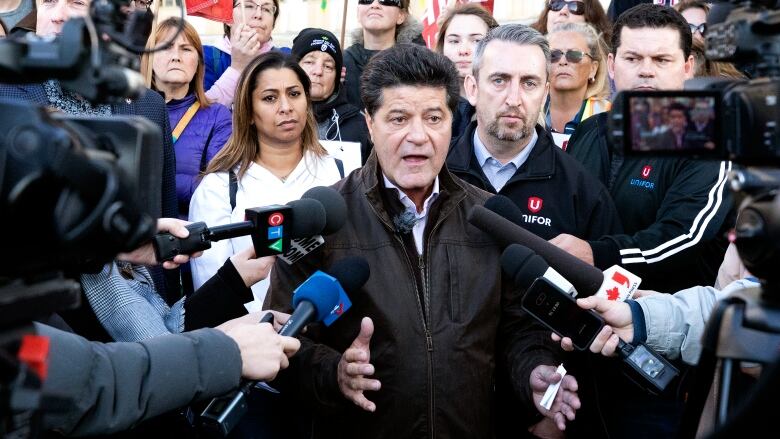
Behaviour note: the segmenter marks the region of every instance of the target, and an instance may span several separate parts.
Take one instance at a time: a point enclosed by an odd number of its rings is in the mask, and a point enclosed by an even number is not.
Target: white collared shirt
[[[498,193],[506,183],[522,165],[526,161],[530,154],[538,139],[538,135],[534,128],[532,137],[527,146],[507,163],[503,164],[493,157],[479,137],[478,130],[475,130],[473,139],[475,156],[485,175]]]
[[[400,202],[403,204],[407,211],[412,212],[417,220],[412,231],[416,249],[420,256],[423,252],[423,235],[425,228],[430,207],[438,196],[439,192],[439,183],[438,176],[435,178],[431,195],[427,198],[423,204],[423,211],[419,214],[415,204],[403,191],[390,181],[383,172],[384,183],[386,188],[397,189]]]

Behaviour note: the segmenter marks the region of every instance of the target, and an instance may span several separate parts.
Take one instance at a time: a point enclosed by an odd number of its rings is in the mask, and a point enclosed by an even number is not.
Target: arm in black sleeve
[[[162,199],[162,216],[170,218],[178,218],[178,207],[175,176],[176,176],[176,164],[175,153],[172,138],[172,130],[165,106],[163,105],[162,109],[164,113],[161,117],[163,125],[163,164]]]
[[[185,331],[208,327],[215,327],[228,320],[239,317],[247,313],[244,304],[253,300],[251,289],[247,287],[230,259],[227,259],[222,268],[196,291],[185,299],[184,305],[185,313]]]
[[[58,431],[66,435],[89,435],[110,433],[125,430],[137,423],[198,400],[222,394],[237,386],[241,376],[242,363],[239,348],[233,340],[218,330],[204,329],[190,333],[160,336],[141,342],[133,342],[101,344],[36,323],[37,334],[50,338],[49,372],[43,388],[43,393],[69,398],[64,410],[43,414],[43,429]]]
[[[725,248],[716,250],[717,242],[724,227],[729,227],[733,204],[732,195],[727,186],[728,174],[731,168],[730,162],[714,162],[686,160],[671,182],[657,211],[648,213],[656,216],[654,222],[647,227],[632,234],[621,234],[606,236],[593,243],[595,256],[597,246],[604,256],[603,263],[611,265],[617,263],[644,279],[657,279],[680,271],[680,267],[685,267],[702,258],[709,258],[715,260],[708,262],[714,273],[697,273],[696,283],[706,285],[713,282]],[[609,267],[596,264],[601,270]]]

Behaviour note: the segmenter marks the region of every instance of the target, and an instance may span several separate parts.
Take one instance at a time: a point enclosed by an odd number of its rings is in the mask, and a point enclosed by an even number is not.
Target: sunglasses
[[[584,2],[580,1],[574,1],[554,0],[549,3],[550,10],[555,11],[561,11],[564,7],[568,7],[569,12],[574,15],[583,15],[585,12],[585,6]]]
[[[396,7],[401,8],[401,0],[378,0],[379,4],[383,6],[392,6]],[[358,4],[361,5],[369,5],[373,4],[375,0],[358,0]]]
[[[583,57],[587,56],[593,59],[593,57],[589,54],[581,51],[575,50],[568,50],[564,53],[563,51],[557,49],[550,52],[550,54],[552,63],[557,63],[565,55],[566,60],[571,63],[578,63],[582,61]]]
[[[696,32],[700,32],[700,35],[704,36],[707,30],[706,23],[702,23],[698,25],[695,25],[691,23],[688,23],[689,27],[692,34]]]

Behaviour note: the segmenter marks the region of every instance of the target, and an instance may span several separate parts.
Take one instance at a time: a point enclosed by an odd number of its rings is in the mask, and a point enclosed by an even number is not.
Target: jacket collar
[[[373,149],[365,164],[360,170],[359,179],[362,184],[362,189],[368,201],[373,207],[382,222],[393,232],[392,217],[384,201],[384,197],[382,193],[385,189],[376,153]],[[432,205],[432,210],[438,210],[437,223],[441,221],[465,199],[467,194],[463,184],[467,184],[452,176],[445,163],[439,174],[439,195]]]
[[[556,161],[555,153],[552,148],[556,147],[549,132],[538,124],[535,127],[538,139],[530,155],[526,161],[517,171],[507,183],[522,179],[549,178],[554,172]],[[447,165],[454,173],[468,173],[487,181],[478,163],[474,152],[473,137],[478,123],[474,121],[468,127],[461,137],[452,146],[447,159]]]
[[[417,19],[409,14],[407,16],[403,23],[397,27],[395,39],[397,44],[412,43],[422,34],[423,26]],[[364,45],[364,37],[362,28],[358,28],[353,30],[351,34],[353,45],[357,45],[362,48]]]

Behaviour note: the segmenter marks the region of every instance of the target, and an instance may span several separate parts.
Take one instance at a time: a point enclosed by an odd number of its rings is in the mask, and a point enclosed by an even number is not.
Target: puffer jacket
[[[535,412],[528,383],[531,370],[541,364],[555,365],[556,346],[550,344],[549,333],[520,309],[521,291],[509,285],[509,279],[501,275],[500,249],[488,235],[468,223],[466,217],[472,206],[482,204],[490,195],[457,179],[444,167],[439,175],[440,194],[432,205],[426,224],[423,255],[417,255],[411,235],[396,232],[391,218],[403,211],[396,190],[385,189],[375,153],[370,156],[367,164],[334,186],[347,201],[347,222],[340,231],[326,237],[325,245],[292,266],[278,262],[272,271],[271,288],[264,307],[291,312],[291,292],[319,266],[325,270],[341,258],[349,255],[367,258],[372,275],[359,293],[352,296],[353,306],[329,327],[309,328],[309,338],[293,358],[282,379],[294,383],[297,400],[311,404],[314,414],[313,437],[368,438],[468,438],[493,436],[495,362],[504,360],[511,371],[512,386],[524,405],[521,414]],[[382,388],[365,396],[378,406],[374,414],[362,410],[342,396],[337,383],[337,366],[342,353],[354,341],[364,315],[373,319],[375,329],[371,341],[371,360]]]
[[[352,105],[358,108],[364,108],[360,95],[360,78],[367,63],[379,51],[365,49],[362,29],[357,29],[352,32],[352,38],[353,44],[344,51],[344,65],[347,71],[344,87],[346,94],[347,101]],[[422,24],[413,17],[409,15],[404,23],[398,27],[396,34],[396,44],[412,43],[424,45],[425,43],[422,37]]]
[[[314,102],[313,107],[318,127],[318,136],[320,140],[358,142],[361,146],[361,163],[365,164],[372,148],[370,137],[364,116],[359,109],[346,101],[345,93],[341,92],[325,102]]]
[[[205,108],[201,107],[195,114],[174,144],[176,160],[176,190],[180,217],[186,219],[192,195],[199,182],[199,175],[208,163],[226,143],[232,132],[232,115],[226,106],[214,103]],[[166,103],[171,126],[175,127],[189,108],[195,101],[195,96],[191,94],[182,99],[170,101]]]

